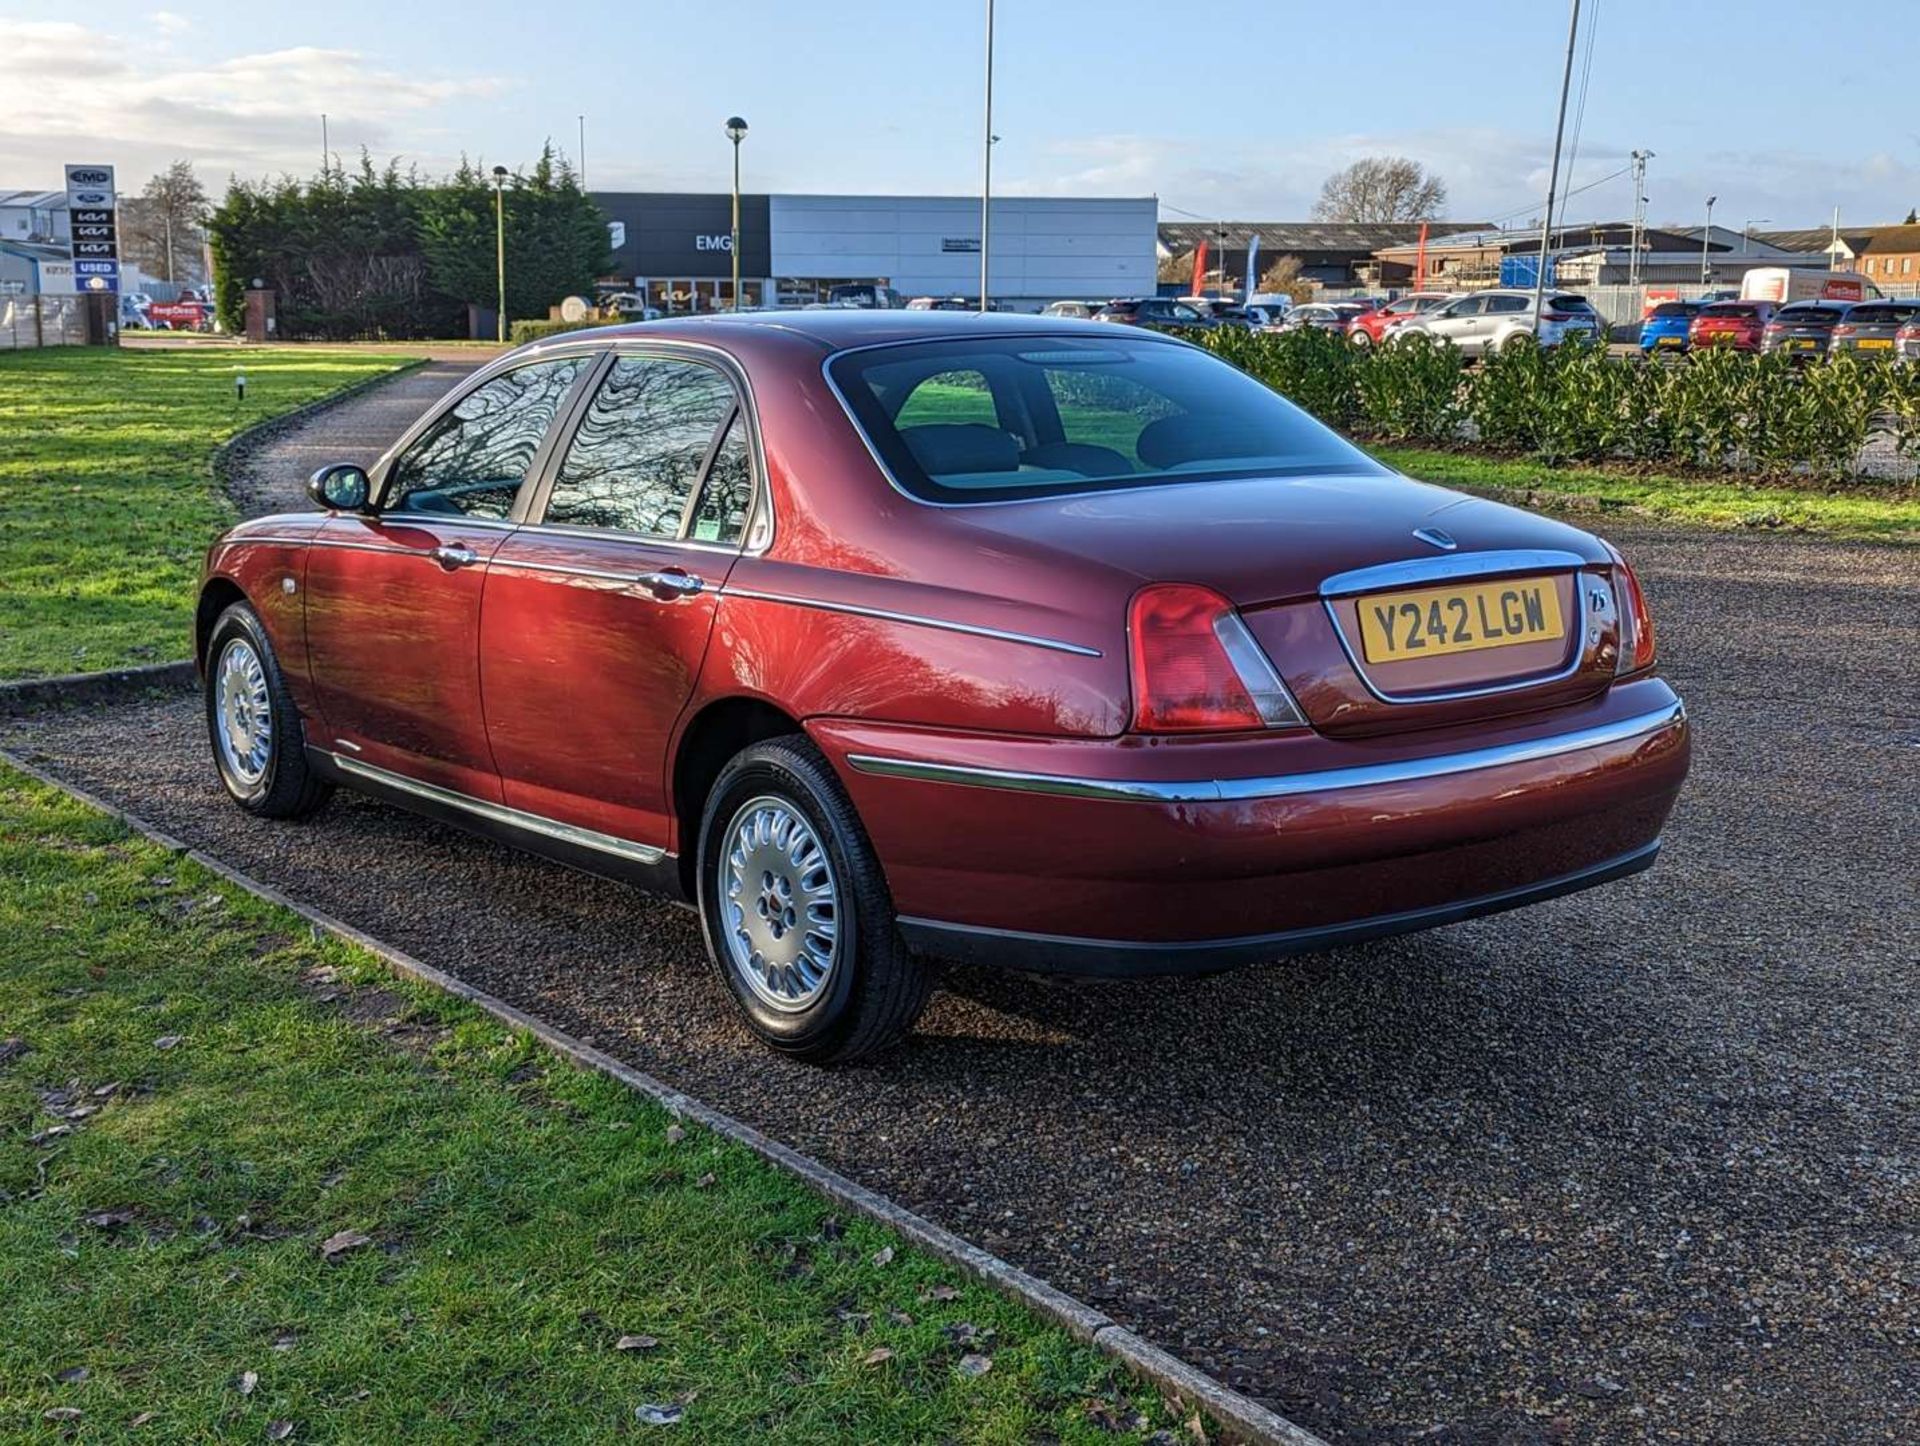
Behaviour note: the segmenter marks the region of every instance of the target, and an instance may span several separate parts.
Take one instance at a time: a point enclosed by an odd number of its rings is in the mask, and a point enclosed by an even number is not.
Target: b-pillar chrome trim
[[[402,775],[338,753],[323,751],[324,755],[339,772],[471,814],[489,821],[645,865],[657,864],[669,857],[668,851],[488,801]]]
[[[854,770],[871,775],[1098,800],[1197,803],[1256,801],[1410,782],[1547,759],[1602,746],[1624,743],[1684,725],[1685,707],[1678,701],[1655,711],[1544,738],[1422,758],[1265,777],[1183,781],[1107,779],[1038,774],[865,754],[850,754],[846,760]]]

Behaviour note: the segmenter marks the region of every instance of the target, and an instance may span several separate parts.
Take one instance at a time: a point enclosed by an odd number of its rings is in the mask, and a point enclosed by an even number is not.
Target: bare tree
[[[1302,263],[1297,255],[1283,255],[1268,266],[1260,279],[1259,290],[1266,294],[1288,294],[1295,303],[1310,301],[1315,291],[1314,283],[1301,275]]]
[[[128,256],[145,270],[172,282],[201,276],[200,259],[210,202],[189,161],[177,161],[148,180],[140,197],[127,200],[121,207],[122,246]]]
[[[1402,157],[1366,157],[1326,179],[1313,213],[1316,219],[1334,222],[1410,222],[1434,219],[1447,202],[1445,182],[1413,160]]]

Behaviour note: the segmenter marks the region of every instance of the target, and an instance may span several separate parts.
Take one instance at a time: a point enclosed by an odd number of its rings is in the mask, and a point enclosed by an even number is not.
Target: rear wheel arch
[[[804,733],[800,721],[767,700],[744,696],[732,696],[707,703],[689,722],[682,733],[673,760],[671,796],[677,825],[680,880],[688,899],[696,897],[697,841],[706,801],[715,781],[730,760],[750,745],[777,737]]]

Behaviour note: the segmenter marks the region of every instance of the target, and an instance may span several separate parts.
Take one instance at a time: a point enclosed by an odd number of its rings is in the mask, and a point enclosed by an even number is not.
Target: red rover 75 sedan
[[[1413,481],[1385,469],[1255,380],[1186,342],[1115,325],[988,314],[823,311],[651,323],[571,334],[503,355],[439,404],[370,469],[323,467],[308,486],[321,511],[250,520],[218,539],[207,559],[196,624],[211,743],[221,779],[243,809],[274,818],[313,813],[339,783],[695,902],[719,973],[765,1042],[815,1061],[849,1060],[901,1038],[927,998],[930,958],[1115,975],[1205,971],[1458,920],[1583,889],[1648,867],[1689,762],[1681,701],[1655,673],[1654,630],[1633,571],[1609,544],[1557,522]]]

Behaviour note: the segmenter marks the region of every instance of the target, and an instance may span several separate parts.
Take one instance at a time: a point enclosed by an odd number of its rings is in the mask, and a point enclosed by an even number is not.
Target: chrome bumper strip
[[[627,840],[474,797],[386,770],[336,752],[326,754],[341,773],[358,777],[499,823],[581,847],[650,865],[667,858],[666,850]]]
[[[1219,780],[1167,781],[1105,779],[1026,773],[865,754],[849,754],[847,761],[858,772],[879,776],[1090,799],[1176,803],[1245,802],[1398,784],[1541,760],[1612,744],[1628,742],[1678,726],[1686,720],[1684,706],[1677,702],[1658,710],[1564,734],[1438,756],[1285,775]]]
[[[1100,649],[1065,641],[927,616],[904,613],[836,601],[806,598],[787,594],[771,593],[729,584],[721,589],[722,596],[785,604],[808,609],[828,611],[954,632],[1039,647],[1089,657],[1102,657]]]

